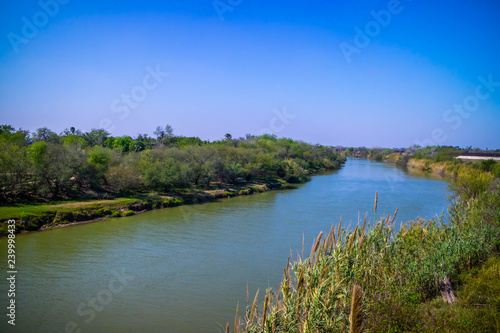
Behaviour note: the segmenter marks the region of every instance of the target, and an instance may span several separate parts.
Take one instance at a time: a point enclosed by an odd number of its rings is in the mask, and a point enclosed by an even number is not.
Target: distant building
[[[456,159],[473,160],[488,160],[490,159],[495,160],[499,160],[500,162],[500,154],[498,153],[462,153],[462,154],[456,157]]]

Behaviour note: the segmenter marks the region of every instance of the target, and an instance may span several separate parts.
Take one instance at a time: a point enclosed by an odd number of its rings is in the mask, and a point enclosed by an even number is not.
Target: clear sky
[[[187,0],[157,1],[132,1],[22,0],[0,2],[0,123],[32,130],[46,126],[57,132],[72,126],[85,130],[104,127],[115,135],[152,133],[157,125],[172,124],[177,135],[198,136],[204,139],[219,139],[229,132],[235,137],[266,132],[324,145],[406,147],[417,143],[468,146],[495,149],[500,147],[500,2],[496,0],[472,1],[332,1]]]

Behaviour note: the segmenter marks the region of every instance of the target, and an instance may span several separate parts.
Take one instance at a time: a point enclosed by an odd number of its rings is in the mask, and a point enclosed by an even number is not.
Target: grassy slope
[[[59,203],[38,204],[32,205],[21,205],[0,207],[0,220],[6,220],[11,218],[20,219],[27,216],[37,216],[47,212],[67,212],[77,210],[91,209],[106,208],[119,210],[138,200],[133,198],[117,198],[113,200],[103,200],[81,201],[74,201]]]
[[[87,221],[99,218],[106,218],[128,216],[140,211],[178,206],[184,204],[200,203],[217,199],[262,192],[286,186],[286,181],[277,181],[268,183],[256,182],[243,183],[236,185],[218,185],[209,190],[192,188],[179,191],[173,196],[162,196],[154,194],[140,194],[127,198],[116,198],[112,200],[100,200],[55,202],[44,204],[5,206],[0,207],[0,221],[4,221],[0,225],[0,235],[7,235],[7,219],[14,219],[18,222],[17,231],[45,229],[56,225]]]
[[[420,323],[420,330],[430,332],[500,332],[500,317],[499,313],[500,305],[500,257],[495,255],[479,266],[475,267],[460,274],[458,280],[458,291],[457,296],[459,301],[455,304],[447,304],[439,297],[420,305],[417,312]]]

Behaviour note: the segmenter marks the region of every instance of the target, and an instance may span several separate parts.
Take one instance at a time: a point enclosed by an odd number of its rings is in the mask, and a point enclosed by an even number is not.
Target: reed
[[[357,284],[355,284],[353,290],[351,306],[350,317],[350,322],[349,333],[359,333],[363,332],[362,305],[362,300],[363,296],[361,287]]]
[[[257,302],[259,291],[259,289],[258,289],[255,296],[251,309],[249,320],[250,324],[252,324],[256,313],[257,306]]]
[[[439,281],[446,276],[453,280],[463,270],[473,266],[499,249],[500,225],[497,220],[500,215],[500,194],[492,194],[487,198],[477,201],[456,203],[451,212],[450,220],[446,225],[442,220],[430,221],[419,219],[402,224],[399,229],[395,228],[398,209],[392,215],[382,216],[370,224],[368,215],[351,230],[342,228],[342,218],[335,229],[332,225],[328,234],[319,233],[312,243],[310,256],[306,258],[300,257],[293,261],[288,260],[284,269],[281,287],[277,292],[268,291],[264,300],[263,311],[256,323],[258,294],[254,299],[245,328],[239,332],[328,332],[392,331],[410,331],[415,329],[411,305],[440,295],[435,283],[437,275]],[[374,215],[378,201],[378,192],[375,197]]]
[[[238,315],[239,305],[239,301],[237,304],[235,317],[234,320],[234,332],[237,333],[239,332],[239,326]]]
[[[265,299],[263,313],[262,327],[263,329],[266,325],[267,307],[268,309],[269,296],[267,295],[265,295]]]

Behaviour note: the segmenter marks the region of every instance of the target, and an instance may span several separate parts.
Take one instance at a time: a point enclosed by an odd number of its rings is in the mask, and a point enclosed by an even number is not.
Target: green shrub
[[[500,178],[500,163],[498,162],[493,166],[491,171],[494,177],[496,178]]]
[[[476,198],[482,193],[489,189],[489,187],[492,182],[494,178],[492,174],[475,169],[462,169],[458,174],[456,180],[452,183],[451,187],[462,199],[467,200],[471,198]]]

